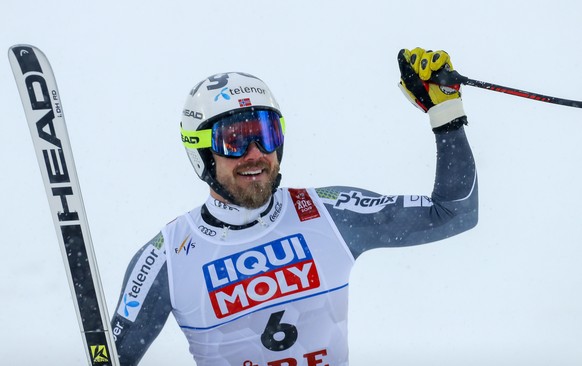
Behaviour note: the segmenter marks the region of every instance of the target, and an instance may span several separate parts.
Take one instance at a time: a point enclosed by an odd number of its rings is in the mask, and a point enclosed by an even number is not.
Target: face
[[[228,158],[213,154],[216,165],[216,179],[227,191],[231,193],[241,206],[252,209],[260,207],[269,201],[272,194],[272,185],[279,172],[279,165],[276,152],[268,154],[262,153],[253,141],[249,146],[245,154],[239,158]],[[227,201],[215,192],[211,191],[212,196],[222,201]]]

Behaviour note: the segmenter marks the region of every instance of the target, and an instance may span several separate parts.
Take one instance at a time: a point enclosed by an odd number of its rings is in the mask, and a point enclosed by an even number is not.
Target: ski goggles
[[[209,148],[218,155],[235,158],[243,156],[246,152],[250,143],[255,142],[261,151],[265,153],[272,153],[283,144],[285,126],[284,119],[277,112],[270,110],[248,110],[229,115],[222,117],[212,124],[212,128],[208,129],[195,131],[181,130],[182,138],[185,147],[198,149]]]

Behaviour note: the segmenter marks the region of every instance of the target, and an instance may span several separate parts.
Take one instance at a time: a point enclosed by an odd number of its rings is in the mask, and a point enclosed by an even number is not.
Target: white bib
[[[176,219],[162,230],[168,260],[169,282],[174,316],[190,342],[190,349],[198,366],[221,365],[254,366],[343,365],[348,364],[347,328],[348,281],[354,259],[314,190],[279,189],[275,194],[272,203],[253,226],[229,228],[215,222],[209,223],[202,218],[203,208],[198,208]],[[218,208],[230,213],[238,208],[219,204]],[[209,210],[217,217],[217,209],[213,208]]]

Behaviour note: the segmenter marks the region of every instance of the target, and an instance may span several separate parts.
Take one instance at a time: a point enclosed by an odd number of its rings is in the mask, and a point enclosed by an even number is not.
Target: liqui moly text
[[[300,234],[295,234],[213,261],[204,265],[203,270],[211,303],[217,318],[223,318],[257,306],[265,302],[286,297],[320,287],[319,275],[316,266],[304,237]]]

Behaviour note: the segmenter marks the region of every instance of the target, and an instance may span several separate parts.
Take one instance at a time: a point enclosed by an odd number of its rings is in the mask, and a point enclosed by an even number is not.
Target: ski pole
[[[450,71],[442,69],[431,76],[431,81],[440,85],[446,85],[461,84],[485,89],[534,100],[578,108],[582,108],[582,101],[571,100],[539,94],[514,88],[477,80],[469,78],[460,74],[456,71]]]

